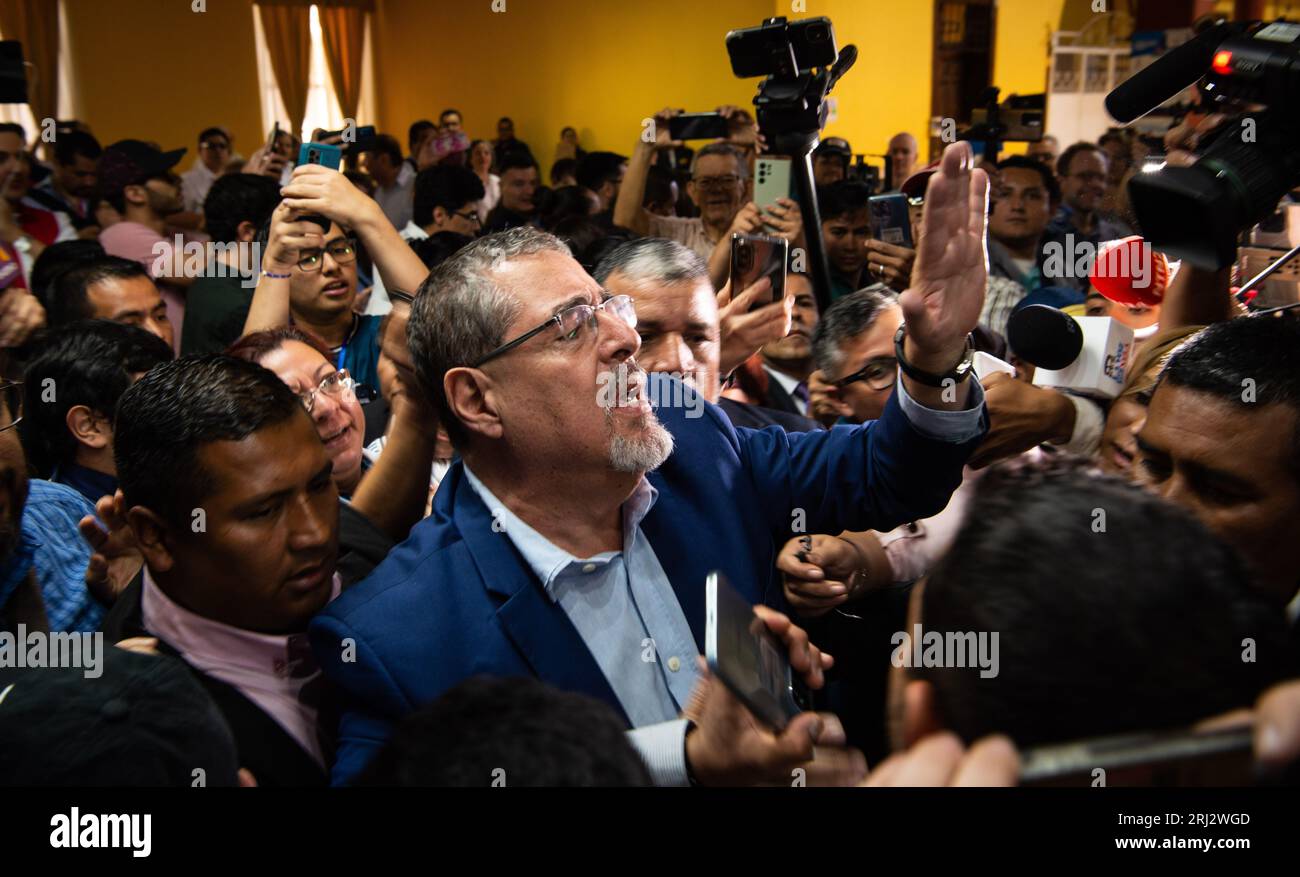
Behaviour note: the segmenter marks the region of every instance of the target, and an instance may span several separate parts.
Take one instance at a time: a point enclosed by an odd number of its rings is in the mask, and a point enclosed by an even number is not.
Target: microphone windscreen
[[[1208,71],[1215,51],[1221,43],[1239,29],[1227,23],[1221,23],[1208,29],[1191,40],[1167,52],[1152,63],[1127,79],[1108,94],[1104,101],[1107,112],[1117,121],[1126,124],[1142,116],[1196,81]]]
[[[1141,236],[1134,235],[1111,243],[1100,250],[1090,272],[1089,279],[1093,287],[1109,300],[1130,307],[1141,305],[1153,307],[1161,303],[1170,278],[1168,261],[1164,255],[1151,249]]]
[[[1077,359],[1083,347],[1084,337],[1081,328],[1074,318],[1060,310],[1046,305],[1028,305],[1012,313],[1007,323],[1007,339],[1009,347],[1019,357],[1040,368],[1056,371],[1066,368]]]

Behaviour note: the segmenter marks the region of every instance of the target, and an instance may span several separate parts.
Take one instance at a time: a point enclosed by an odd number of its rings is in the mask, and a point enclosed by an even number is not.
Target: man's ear
[[[167,525],[155,512],[143,506],[135,506],[126,511],[127,523],[131,529],[143,557],[150,570],[161,572],[168,572],[175,565],[175,549],[173,538]]]
[[[435,206],[433,209],[432,218],[435,225],[439,227],[443,226],[450,218],[450,214],[442,206]]]
[[[110,419],[84,405],[74,405],[65,414],[65,424],[78,443],[92,449],[98,450],[111,446],[113,434]]]
[[[236,231],[236,241],[240,243],[249,243],[255,240],[259,230],[258,226],[249,221],[243,221],[238,224]]]
[[[148,197],[146,189],[143,185],[129,185],[123,189],[124,200],[129,204],[143,205],[148,203]]]
[[[468,430],[479,433],[489,438],[500,438],[503,432],[503,424],[499,414],[492,380],[481,370],[463,367],[449,369],[444,378],[444,390],[450,409]]]
[[[928,680],[912,679],[905,684],[903,695],[903,730],[905,746],[909,748],[921,739],[944,729],[935,705],[933,686]]]

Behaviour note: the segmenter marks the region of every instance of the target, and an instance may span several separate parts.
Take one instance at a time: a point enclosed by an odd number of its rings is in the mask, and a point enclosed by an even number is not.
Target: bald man
[[[915,170],[918,158],[918,143],[914,136],[909,133],[903,132],[895,135],[889,142],[887,152],[891,162],[892,172],[892,184],[894,189],[899,188],[902,184]]]

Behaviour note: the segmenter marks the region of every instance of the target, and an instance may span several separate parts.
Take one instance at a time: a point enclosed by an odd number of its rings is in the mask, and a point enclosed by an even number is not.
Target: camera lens
[[[308,163],[319,163],[320,159],[320,155],[319,150],[311,149],[313,150],[309,150],[308,157]]]

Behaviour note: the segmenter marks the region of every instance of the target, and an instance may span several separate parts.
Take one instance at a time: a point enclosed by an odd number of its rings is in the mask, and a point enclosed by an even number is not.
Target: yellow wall
[[[406,127],[417,118],[434,118],[447,105],[461,109],[469,136],[493,138],[498,117],[511,116],[518,137],[531,145],[544,170],[550,166],[562,127],[575,126],[584,148],[629,152],[638,140],[642,119],[667,106],[706,112],[723,103],[750,105],[757,80],[737,80],[731,73],[723,38],[729,29],[755,25],[771,13],[771,0],[507,0],[505,13],[493,13],[489,0],[432,3],[428,0],[381,0],[375,31],[378,104],[382,127],[405,141]]]
[[[65,0],[74,90],[74,114],[89,123],[104,145],[126,137],[157,141],[163,148],[189,147],[180,167],[188,168],[195,156],[197,136],[204,127],[221,124],[231,129],[238,149],[247,156],[266,138],[261,126],[251,0],[206,0],[206,12],[195,13],[187,0]]]
[[[471,137],[493,137],[498,116],[513,116],[519,136],[533,146],[544,167],[550,164],[560,128],[575,125],[586,148],[627,152],[635,144],[643,118],[668,105],[700,112],[728,102],[750,107],[757,81],[733,78],[722,38],[729,29],[755,25],[769,15],[832,17],[840,43],[856,43],[861,57],[835,90],[840,118],[826,132],[848,138],[859,151],[882,152],[891,134],[907,129],[924,143],[929,125],[934,4],[931,0],[805,0],[797,13],[786,0],[507,0],[505,13],[493,13],[490,0],[380,0],[373,25],[378,119],[369,119],[404,142],[406,126],[453,104],[462,111]],[[76,115],[87,120],[105,144],[129,135],[192,149],[199,130],[213,123],[233,130],[237,148],[246,155],[262,141],[251,0],[206,0],[207,12],[193,13],[189,0],[66,0]],[[1058,23],[1066,0],[998,0],[994,82],[1008,92],[1035,92],[1044,86],[1048,33]]]

